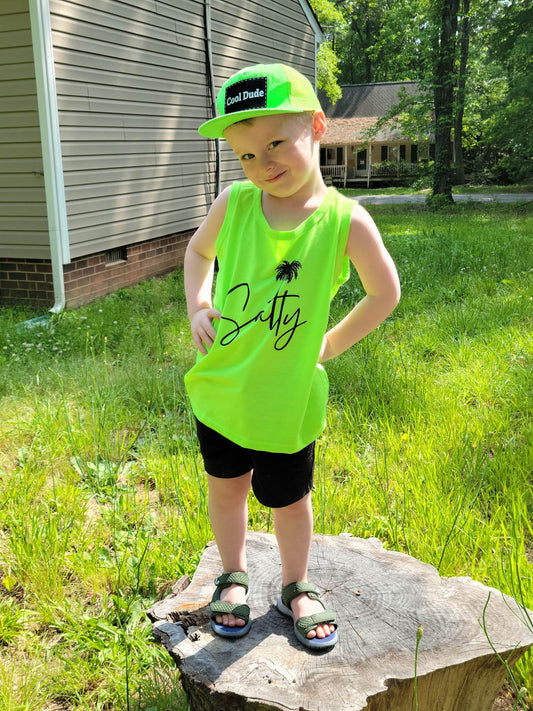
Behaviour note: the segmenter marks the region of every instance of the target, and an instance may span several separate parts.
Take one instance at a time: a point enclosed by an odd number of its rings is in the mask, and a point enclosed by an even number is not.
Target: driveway
[[[533,200],[533,193],[480,193],[478,194],[459,194],[453,195],[454,201],[458,202],[462,201],[479,202],[501,202],[508,203],[520,201],[529,201]],[[427,195],[423,194],[389,195],[381,195],[377,193],[358,196],[354,196],[353,200],[357,200],[361,204],[391,204],[414,203],[424,203],[426,199]]]

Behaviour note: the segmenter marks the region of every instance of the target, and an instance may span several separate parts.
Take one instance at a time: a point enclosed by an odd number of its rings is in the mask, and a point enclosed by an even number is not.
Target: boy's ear
[[[315,140],[320,141],[326,133],[326,119],[323,111],[319,110],[314,113],[313,118],[313,128],[314,136]]]

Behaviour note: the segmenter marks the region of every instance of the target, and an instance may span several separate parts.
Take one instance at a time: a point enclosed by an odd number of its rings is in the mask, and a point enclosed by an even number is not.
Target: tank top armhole
[[[359,203],[357,201],[346,198],[344,198],[344,208],[342,213],[340,231],[340,243],[339,247],[342,247],[342,254],[345,256],[351,224],[351,219],[354,207]]]
[[[338,247],[336,265],[336,278],[334,281],[331,292],[331,299],[335,295],[338,290],[350,277],[350,257],[346,254],[346,250],[351,223],[351,217],[354,205],[357,203],[343,196],[342,203],[342,208],[339,226]]]
[[[225,216],[215,242],[217,254],[220,254],[220,251],[223,247],[229,233],[230,233],[236,208],[243,183],[238,181],[231,184]]]

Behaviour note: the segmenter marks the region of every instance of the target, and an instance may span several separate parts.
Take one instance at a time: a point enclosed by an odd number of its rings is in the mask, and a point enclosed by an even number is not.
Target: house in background
[[[327,132],[321,143],[321,167],[324,177],[344,186],[348,185],[365,184],[368,188],[372,182],[395,182],[417,173],[419,161],[431,158],[432,146],[428,139],[415,142],[405,139],[397,129],[387,128],[381,130],[369,141],[365,133],[395,105],[399,103],[399,93],[404,92],[414,96],[420,92],[415,82],[404,81],[342,86],[342,97],[333,106],[324,93],[319,94],[327,119]]]
[[[213,98],[224,80],[241,67],[260,62],[285,61],[315,81],[317,47],[322,32],[307,0],[95,0],[2,0],[0,4],[0,300],[38,303],[59,312],[65,305],[75,306],[116,289],[174,269],[181,262],[188,238],[204,217],[217,191],[243,174],[225,143],[199,137],[196,128],[213,114]]]

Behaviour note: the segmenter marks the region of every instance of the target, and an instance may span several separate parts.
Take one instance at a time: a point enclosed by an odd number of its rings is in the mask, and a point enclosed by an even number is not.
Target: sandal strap
[[[250,609],[248,605],[221,601],[215,601],[210,604],[210,609],[211,617],[214,618],[218,615],[225,614],[232,614],[248,623],[250,616]]]
[[[239,571],[234,572],[224,573],[215,579],[214,583],[217,588],[221,590],[225,589],[233,584],[237,584],[243,586],[247,593],[249,586],[249,578],[248,573]]]
[[[290,604],[294,598],[303,593],[307,593],[308,597],[314,600],[318,600],[321,602],[319,593],[315,586],[307,582],[297,582],[289,584],[282,589],[282,601],[284,605],[290,609]]]
[[[220,600],[221,592],[226,588],[234,584],[242,586],[248,593],[249,579],[247,572],[237,571],[222,574],[215,579],[214,583],[216,587],[210,606],[210,614],[213,619],[218,615],[227,614],[231,614],[242,619],[248,624],[250,614],[250,609],[248,605],[241,603],[233,603]]]
[[[308,633],[322,623],[326,623],[332,625],[336,625],[336,616],[333,611],[324,609],[324,611],[300,618],[294,624],[302,636],[306,637]]]

